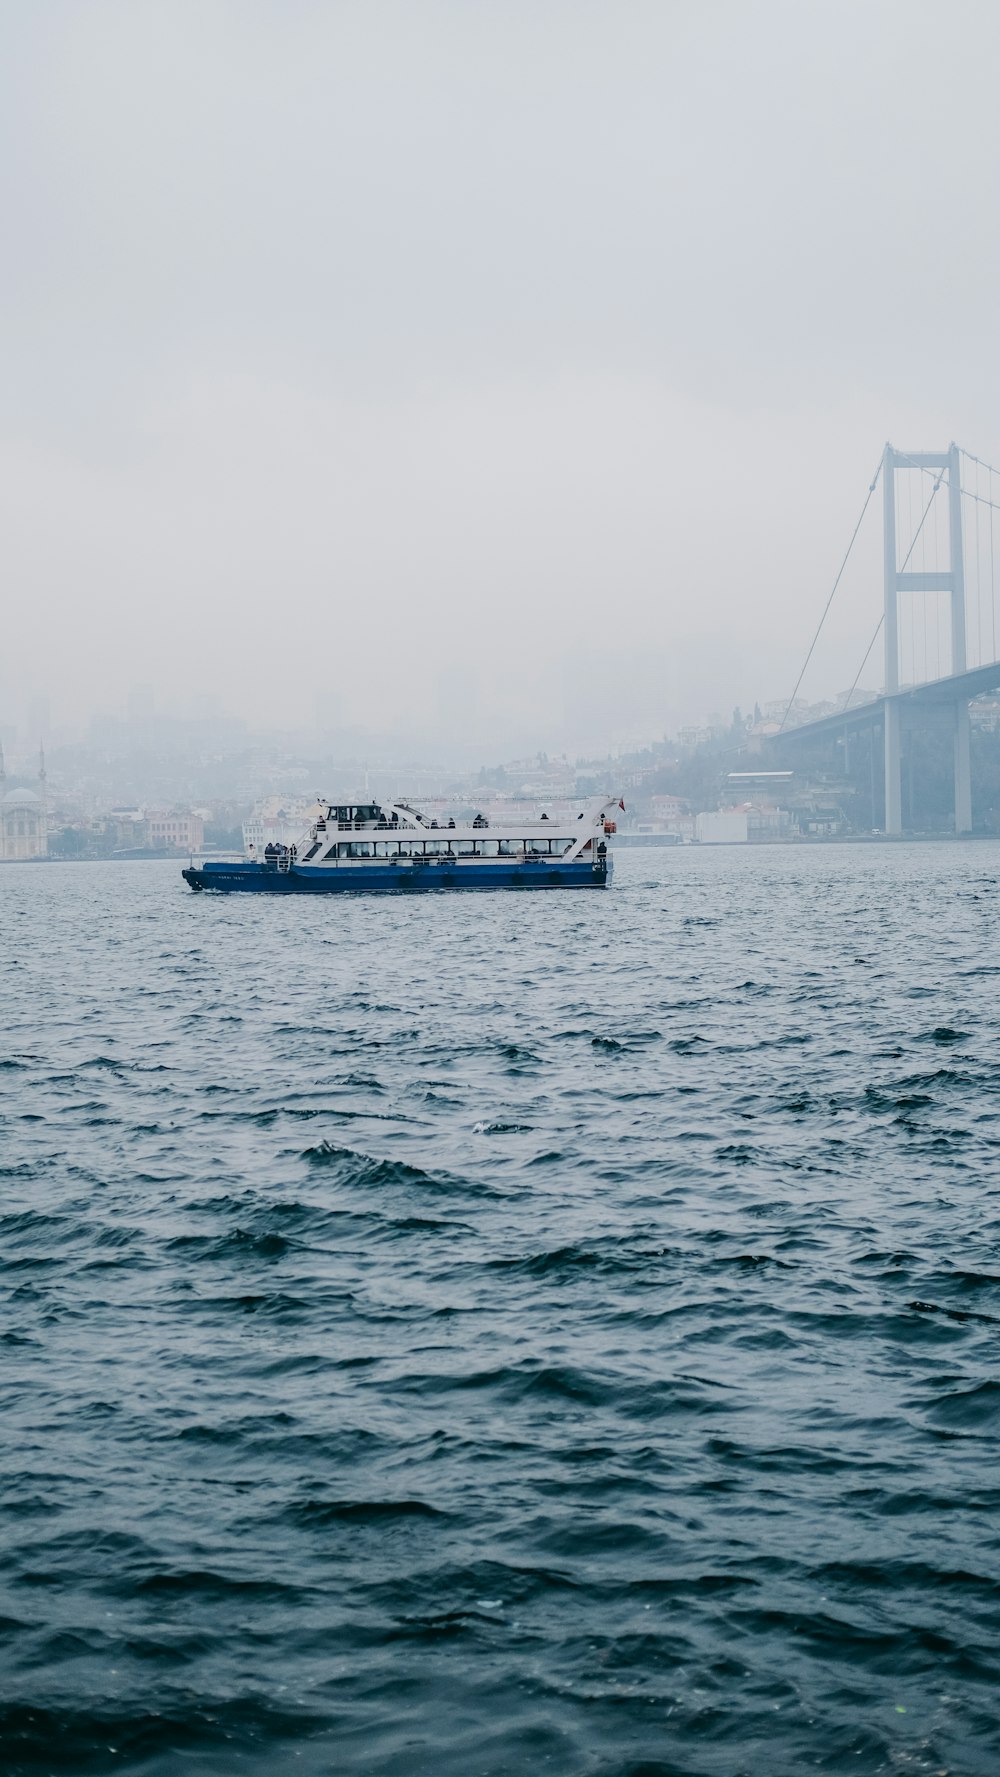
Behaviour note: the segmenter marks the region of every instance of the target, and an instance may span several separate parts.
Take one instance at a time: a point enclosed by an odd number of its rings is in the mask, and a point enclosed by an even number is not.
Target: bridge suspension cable
[[[984,496],[963,485],[960,490],[963,498],[1000,511],[1000,503]],[[896,454],[898,458],[903,459],[912,467],[929,477],[935,476],[938,472],[924,464],[919,463],[902,451],[897,449]],[[1000,471],[994,469],[988,464],[966,452],[962,447],[958,447],[960,454],[969,460],[978,463],[991,474],[1000,475]]]
[[[989,561],[989,622],[991,638],[992,658],[997,659],[995,546],[993,514],[1000,506],[993,498],[993,477],[1000,474],[990,463],[959,446],[962,456],[975,467],[976,491],[962,489],[964,495],[989,509],[985,547]],[[980,622],[979,645],[981,662],[982,656],[981,610],[983,595],[982,581],[983,577],[980,561],[980,526],[977,512],[975,539],[977,594]],[[987,476],[989,498],[980,494],[980,470]]]
[[[850,709],[853,696],[872,651],[884,626],[884,612],[879,618],[874,632],[872,636],[847,697],[846,709]]]
[[[924,525],[931,511],[935,497],[942,483],[943,478],[939,473],[929,499],[917,526],[910,544],[899,571],[905,571]],[[884,611],[879,619],[847,697],[846,709],[851,708],[851,700],[860,680],[861,676],[884,625]]]
[[[983,459],[968,451],[963,447],[959,447],[960,453],[970,461],[977,464],[991,475],[1000,474],[1000,472]]]
[[[882,459],[880,458],[846,551],[827,600],[778,730],[779,734],[784,731],[788,718],[809,664],[852,551],[870,502],[878,483],[882,468]]]

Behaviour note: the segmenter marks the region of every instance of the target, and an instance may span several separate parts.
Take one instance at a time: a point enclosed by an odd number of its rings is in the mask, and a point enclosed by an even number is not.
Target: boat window
[[[466,856],[475,855],[476,849],[475,842],[471,841],[459,841],[457,844],[457,850],[459,855]]]

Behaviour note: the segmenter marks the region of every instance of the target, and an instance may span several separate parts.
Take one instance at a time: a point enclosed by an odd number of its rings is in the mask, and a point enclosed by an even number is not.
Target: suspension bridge
[[[884,832],[897,836],[904,830],[903,769],[908,743],[933,711],[945,713],[951,732],[955,832],[970,832],[973,824],[970,755],[970,701],[1000,687],[997,628],[994,514],[1000,511],[993,467],[953,443],[944,452],[906,452],[886,444],[779,729],[769,744],[787,755],[839,746],[845,771],[852,743],[865,734],[872,761],[878,746],[882,756]],[[880,483],[882,492],[883,609],[842,708],[821,718],[795,723],[792,718],[799,690],[822,634],[870,504]],[[883,653],[883,688],[876,698],[857,693],[860,680],[881,636]]]

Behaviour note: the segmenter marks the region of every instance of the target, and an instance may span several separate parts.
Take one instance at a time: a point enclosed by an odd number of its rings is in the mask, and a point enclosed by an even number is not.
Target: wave
[[[677,1260],[682,1250],[676,1247],[641,1247],[627,1238],[595,1245],[572,1245],[509,1256],[491,1258],[483,1262],[487,1270],[521,1276],[534,1280],[558,1280],[595,1272],[631,1275],[639,1272],[647,1274],[664,1260]]]
[[[257,1232],[238,1227],[223,1234],[216,1236],[190,1234],[178,1235],[166,1242],[165,1250],[181,1258],[198,1261],[220,1262],[252,1260],[271,1260],[283,1258],[291,1249],[291,1241],[278,1231]]]
[[[353,1499],[329,1499],[305,1498],[285,1508],[285,1516],[304,1527],[321,1529],[334,1524],[363,1525],[368,1524],[380,1526],[401,1521],[445,1519],[449,1514],[425,1501],[411,1498]]]
[[[950,1429],[965,1431],[981,1431],[1000,1432],[1000,1382],[989,1379],[941,1395],[927,1407],[928,1417],[935,1423]]]
[[[482,1195],[493,1194],[492,1187],[482,1181],[473,1181],[442,1172],[431,1171],[404,1161],[379,1158],[324,1140],[302,1151],[301,1158],[310,1166],[330,1173],[338,1184],[375,1191],[398,1188],[413,1190]]]

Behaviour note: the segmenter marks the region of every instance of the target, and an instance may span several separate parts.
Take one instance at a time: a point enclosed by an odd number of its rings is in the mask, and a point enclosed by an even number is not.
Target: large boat
[[[238,861],[207,859],[182,871],[193,890],[280,892],[409,892],[442,889],[495,889],[606,888],[613,878],[608,836],[615,831],[614,811],[624,805],[614,800],[593,802],[569,820],[547,817],[505,825],[478,815],[468,824],[440,823],[404,803],[320,804],[322,811],[299,845],[267,844],[261,857],[251,854]]]

